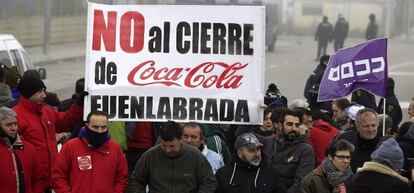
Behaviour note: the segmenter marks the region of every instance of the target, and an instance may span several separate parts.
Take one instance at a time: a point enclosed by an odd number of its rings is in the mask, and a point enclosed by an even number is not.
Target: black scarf
[[[87,127],[85,127],[85,136],[89,143],[91,145],[95,148],[99,148],[102,145],[111,138],[109,136],[108,134],[108,130],[102,133],[99,133],[94,131]]]

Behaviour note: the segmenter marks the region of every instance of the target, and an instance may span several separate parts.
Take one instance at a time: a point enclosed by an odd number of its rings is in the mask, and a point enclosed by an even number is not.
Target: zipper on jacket
[[[18,172],[16,160],[15,153],[12,146],[9,146],[12,156],[13,164],[14,171],[16,179],[16,186],[17,192],[20,192],[19,175],[19,172]]]
[[[171,159],[172,166],[170,167],[172,168],[171,172],[172,170],[171,175],[171,180],[172,178],[171,182],[172,180],[171,187],[171,192],[174,193],[174,182],[175,184],[174,179],[174,159]]]

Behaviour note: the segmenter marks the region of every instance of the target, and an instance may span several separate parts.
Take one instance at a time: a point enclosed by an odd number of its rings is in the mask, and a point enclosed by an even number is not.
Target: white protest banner
[[[264,46],[265,8],[261,6],[197,6],[153,5],[107,5],[88,3],[88,14],[85,75],[86,75],[86,90],[90,93],[85,102],[85,115],[91,111],[100,110],[108,113],[111,120],[136,121],[159,121],[174,120],[180,122],[193,121],[207,123],[262,124],[263,116],[260,106],[263,102],[264,68]]]

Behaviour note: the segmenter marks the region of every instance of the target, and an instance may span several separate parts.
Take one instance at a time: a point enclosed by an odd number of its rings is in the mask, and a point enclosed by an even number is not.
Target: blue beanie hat
[[[374,151],[371,155],[372,160],[383,161],[384,161],[389,164],[389,165],[395,169],[401,169],[403,166],[404,162],[404,158],[403,153],[399,145],[394,138],[389,138],[382,143],[378,149]]]

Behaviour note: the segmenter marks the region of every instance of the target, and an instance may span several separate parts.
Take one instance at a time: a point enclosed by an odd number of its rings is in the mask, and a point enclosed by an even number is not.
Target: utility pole
[[[50,39],[51,21],[50,9],[51,5],[51,0],[45,0],[45,7],[44,30],[44,37],[43,50],[43,54],[48,56],[50,43]]]

